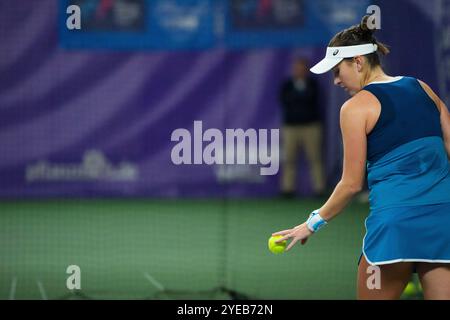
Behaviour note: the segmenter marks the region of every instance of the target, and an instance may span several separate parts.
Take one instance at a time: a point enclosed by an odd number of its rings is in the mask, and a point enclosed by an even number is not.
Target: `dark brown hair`
[[[373,44],[377,44],[378,48],[376,52],[369,54],[365,55],[371,68],[381,65],[380,64],[379,52],[383,55],[387,55],[390,51],[386,45],[376,40],[373,34],[377,29],[369,29],[368,24],[369,15],[367,15],[362,18],[360,25],[354,25],[338,33],[333,37],[329,43],[328,47],[343,46],[348,46],[364,44],[372,43]],[[347,58],[349,60],[353,58]]]

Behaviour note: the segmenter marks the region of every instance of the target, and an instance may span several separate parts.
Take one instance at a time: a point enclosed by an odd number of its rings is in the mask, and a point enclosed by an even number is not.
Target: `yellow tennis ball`
[[[405,288],[403,294],[409,296],[415,295],[417,292],[417,288],[414,282],[409,282]]]
[[[287,241],[285,240],[279,243],[276,243],[277,240],[283,237],[284,236],[279,235],[277,236],[271,236],[268,241],[268,246],[270,251],[275,254],[283,253],[285,250],[287,243]]]

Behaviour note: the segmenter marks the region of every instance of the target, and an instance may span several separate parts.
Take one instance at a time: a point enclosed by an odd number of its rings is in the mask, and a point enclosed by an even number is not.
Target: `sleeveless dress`
[[[366,232],[363,242],[362,253],[370,265],[380,265],[405,261],[450,263],[450,164],[443,141],[439,112],[434,102],[423,89],[417,79],[410,77],[397,77],[390,81],[373,82],[362,88],[374,94],[381,104],[381,113],[375,127],[367,137],[367,177],[369,192],[370,213],[365,222]]]

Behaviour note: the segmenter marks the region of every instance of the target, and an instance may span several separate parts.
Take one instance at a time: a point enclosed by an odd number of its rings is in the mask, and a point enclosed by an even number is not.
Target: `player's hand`
[[[277,243],[293,238],[286,249],[286,251],[290,250],[300,239],[303,246],[307,241],[308,237],[314,233],[310,230],[309,230],[305,222],[291,229],[289,229],[273,233],[272,236],[274,236],[279,235],[284,236],[275,242]]]

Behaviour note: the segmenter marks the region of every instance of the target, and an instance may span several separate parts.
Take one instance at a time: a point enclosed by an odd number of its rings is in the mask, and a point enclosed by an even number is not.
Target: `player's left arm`
[[[365,180],[367,145],[367,135],[366,131],[367,123],[367,108],[363,107],[367,103],[370,93],[363,91],[345,103],[341,109],[340,116],[340,123],[343,142],[344,155],[343,164],[343,171],[341,179],[336,186],[328,201],[320,208],[320,215],[325,221],[329,221],[342,211],[352,198],[356,194],[362,190]]]

